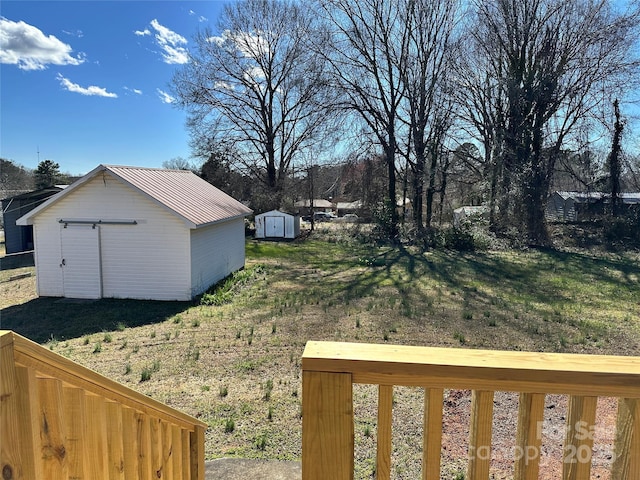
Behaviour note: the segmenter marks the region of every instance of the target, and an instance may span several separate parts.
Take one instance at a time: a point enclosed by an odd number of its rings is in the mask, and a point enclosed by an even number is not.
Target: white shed
[[[300,217],[276,210],[272,210],[255,216],[255,238],[259,239],[270,238],[274,238],[293,239],[299,236],[300,232]]]
[[[243,267],[245,262],[244,217],[251,213],[250,209],[189,171],[101,165],[18,220],[18,225],[34,225],[34,237],[37,291],[40,296],[80,298],[122,298],[168,300],[189,300],[231,273]]]

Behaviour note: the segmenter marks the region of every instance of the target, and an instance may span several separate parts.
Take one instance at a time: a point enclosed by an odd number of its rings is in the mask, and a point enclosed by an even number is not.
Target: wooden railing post
[[[204,480],[205,476],[204,450],[205,440],[205,428],[197,424],[194,431],[190,433],[190,480]]]
[[[612,467],[612,480],[640,480],[640,459],[638,453],[640,450],[640,400],[636,399],[620,398],[618,402],[617,428],[615,442],[614,459]]]
[[[303,371],[303,401],[302,476],[303,480],[352,480],[354,471],[354,436],[352,379],[350,374]]]

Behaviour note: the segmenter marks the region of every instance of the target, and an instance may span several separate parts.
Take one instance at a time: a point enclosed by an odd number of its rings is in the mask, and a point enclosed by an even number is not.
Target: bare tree
[[[410,26],[401,15],[402,0],[327,0],[320,3],[325,14],[332,37],[332,50],[327,57],[331,63],[335,87],[343,94],[341,105],[344,111],[354,112],[383,149],[388,175],[388,196],[385,203],[385,209],[389,219],[388,234],[392,239],[398,236],[398,213],[396,207],[396,156],[398,148],[399,111],[403,98],[404,84],[401,78],[401,72],[406,60]]]
[[[472,30],[475,52],[484,58],[483,66],[487,68],[485,78],[494,78],[499,92],[496,97],[504,101],[502,125],[495,129],[492,149],[497,149],[500,161],[496,165],[499,170],[496,186],[502,199],[498,209],[503,222],[522,227],[530,242],[543,244],[548,242],[544,218],[545,205],[557,159],[579,124],[605,108],[609,94],[616,95],[633,73],[637,73],[638,63],[633,56],[640,16],[638,8],[627,14],[615,13],[607,0],[533,0],[525,2],[518,0],[494,0],[490,1],[476,1],[477,23]]]
[[[196,172],[199,170],[193,163],[186,159],[182,157],[178,156],[162,162],[162,167],[166,169],[183,170],[190,170]]]
[[[332,104],[324,77],[325,67],[323,57],[315,55],[309,47],[309,39],[325,34],[315,26],[315,16],[302,4],[288,0],[244,0],[227,5],[219,21],[220,35],[214,35],[207,29],[195,37],[196,49],[190,53],[190,62],[174,76],[172,85],[179,104],[189,112],[189,125],[196,134],[195,141],[205,139],[206,143],[231,145],[241,154],[242,168],[265,184],[274,207],[278,207],[284,182],[299,152],[308,146],[322,141],[322,134],[330,116],[326,108]]]
[[[455,49],[454,34],[457,22],[456,18],[458,2],[454,0],[413,0],[402,3],[402,19],[408,26],[407,32],[408,38],[406,59],[400,70],[400,74],[403,81],[408,113],[410,145],[413,155],[407,155],[408,164],[412,172],[412,197],[414,222],[419,231],[423,228],[423,202],[425,195],[425,179],[428,178],[426,193],[426,227],[430,226],[432,216],[433,198],[436,191],[435,183],[437,166],[446,134],[452,122],[453,112],[450,93],[447,89],[446,75],[451,67]]]
[[[624,126],[624,122],[621,118],[618,99],[613,102],[615,119],[613,137],[611,151],[608,158],[610,191],[611,193],[611,215],[615,218],[620,212],[620,204],[621,200],[620,196],[621,166],[621,142]]]

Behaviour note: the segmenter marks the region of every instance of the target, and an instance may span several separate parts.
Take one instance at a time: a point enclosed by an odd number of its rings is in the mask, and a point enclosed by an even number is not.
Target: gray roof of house
[[[252,211],[240,202],[213,186],[190,171],[124,166],[100,165],[64,190],[24,216],[19,220],[22,224],[29,223],[33,217],[56,202],[70,194],[76,189],[97,175],[103,172],[112,176],[148,197],[157,204],[183,219],[192,229],[230,219],[249,215]]]
[[[611,194],[597,191],[589,192],[561,191],[556,192],[564,201],[570,198],[578,202],[590,202],[601,200],[611,196]],[[631,204],[640,203],[640,192],[623,192],[619,194],[619,198],[626,204]]]

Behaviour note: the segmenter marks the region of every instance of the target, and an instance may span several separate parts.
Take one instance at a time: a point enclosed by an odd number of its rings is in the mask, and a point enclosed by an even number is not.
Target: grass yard
[[[546,251],[467,253],[440,251],[423,253],[336,240],[319,233],[303,241],[288,243],[247,241],[247,265],[240,282],[229,284],[232,293],[208,299],[219,306],[188,303],[105,300],[75,303],[62,299],[35,299],[34,277],[0,283],[2,329],[12,329],[90,368],[207,422],[206,457],[238,456],[260,458],[299,459],[301,444],[301,385],[300,358],[306,341],[313,339],[473,348],[640,355],[640,258],[637,254],[603,255]],[[357,389],[357,478],[369,478],[374,467],[375,399],[370,388]],[[408,437],[394,453],[394,461],[411,464],[417,462],[406,446],[420,442]],[[402,401],[421,403],[414,390],[398,392],[399,411],[403,411]],[[411,430],[412,416],[402,413],[398,430]],[[398,466],[396,478],[415,478]]]

